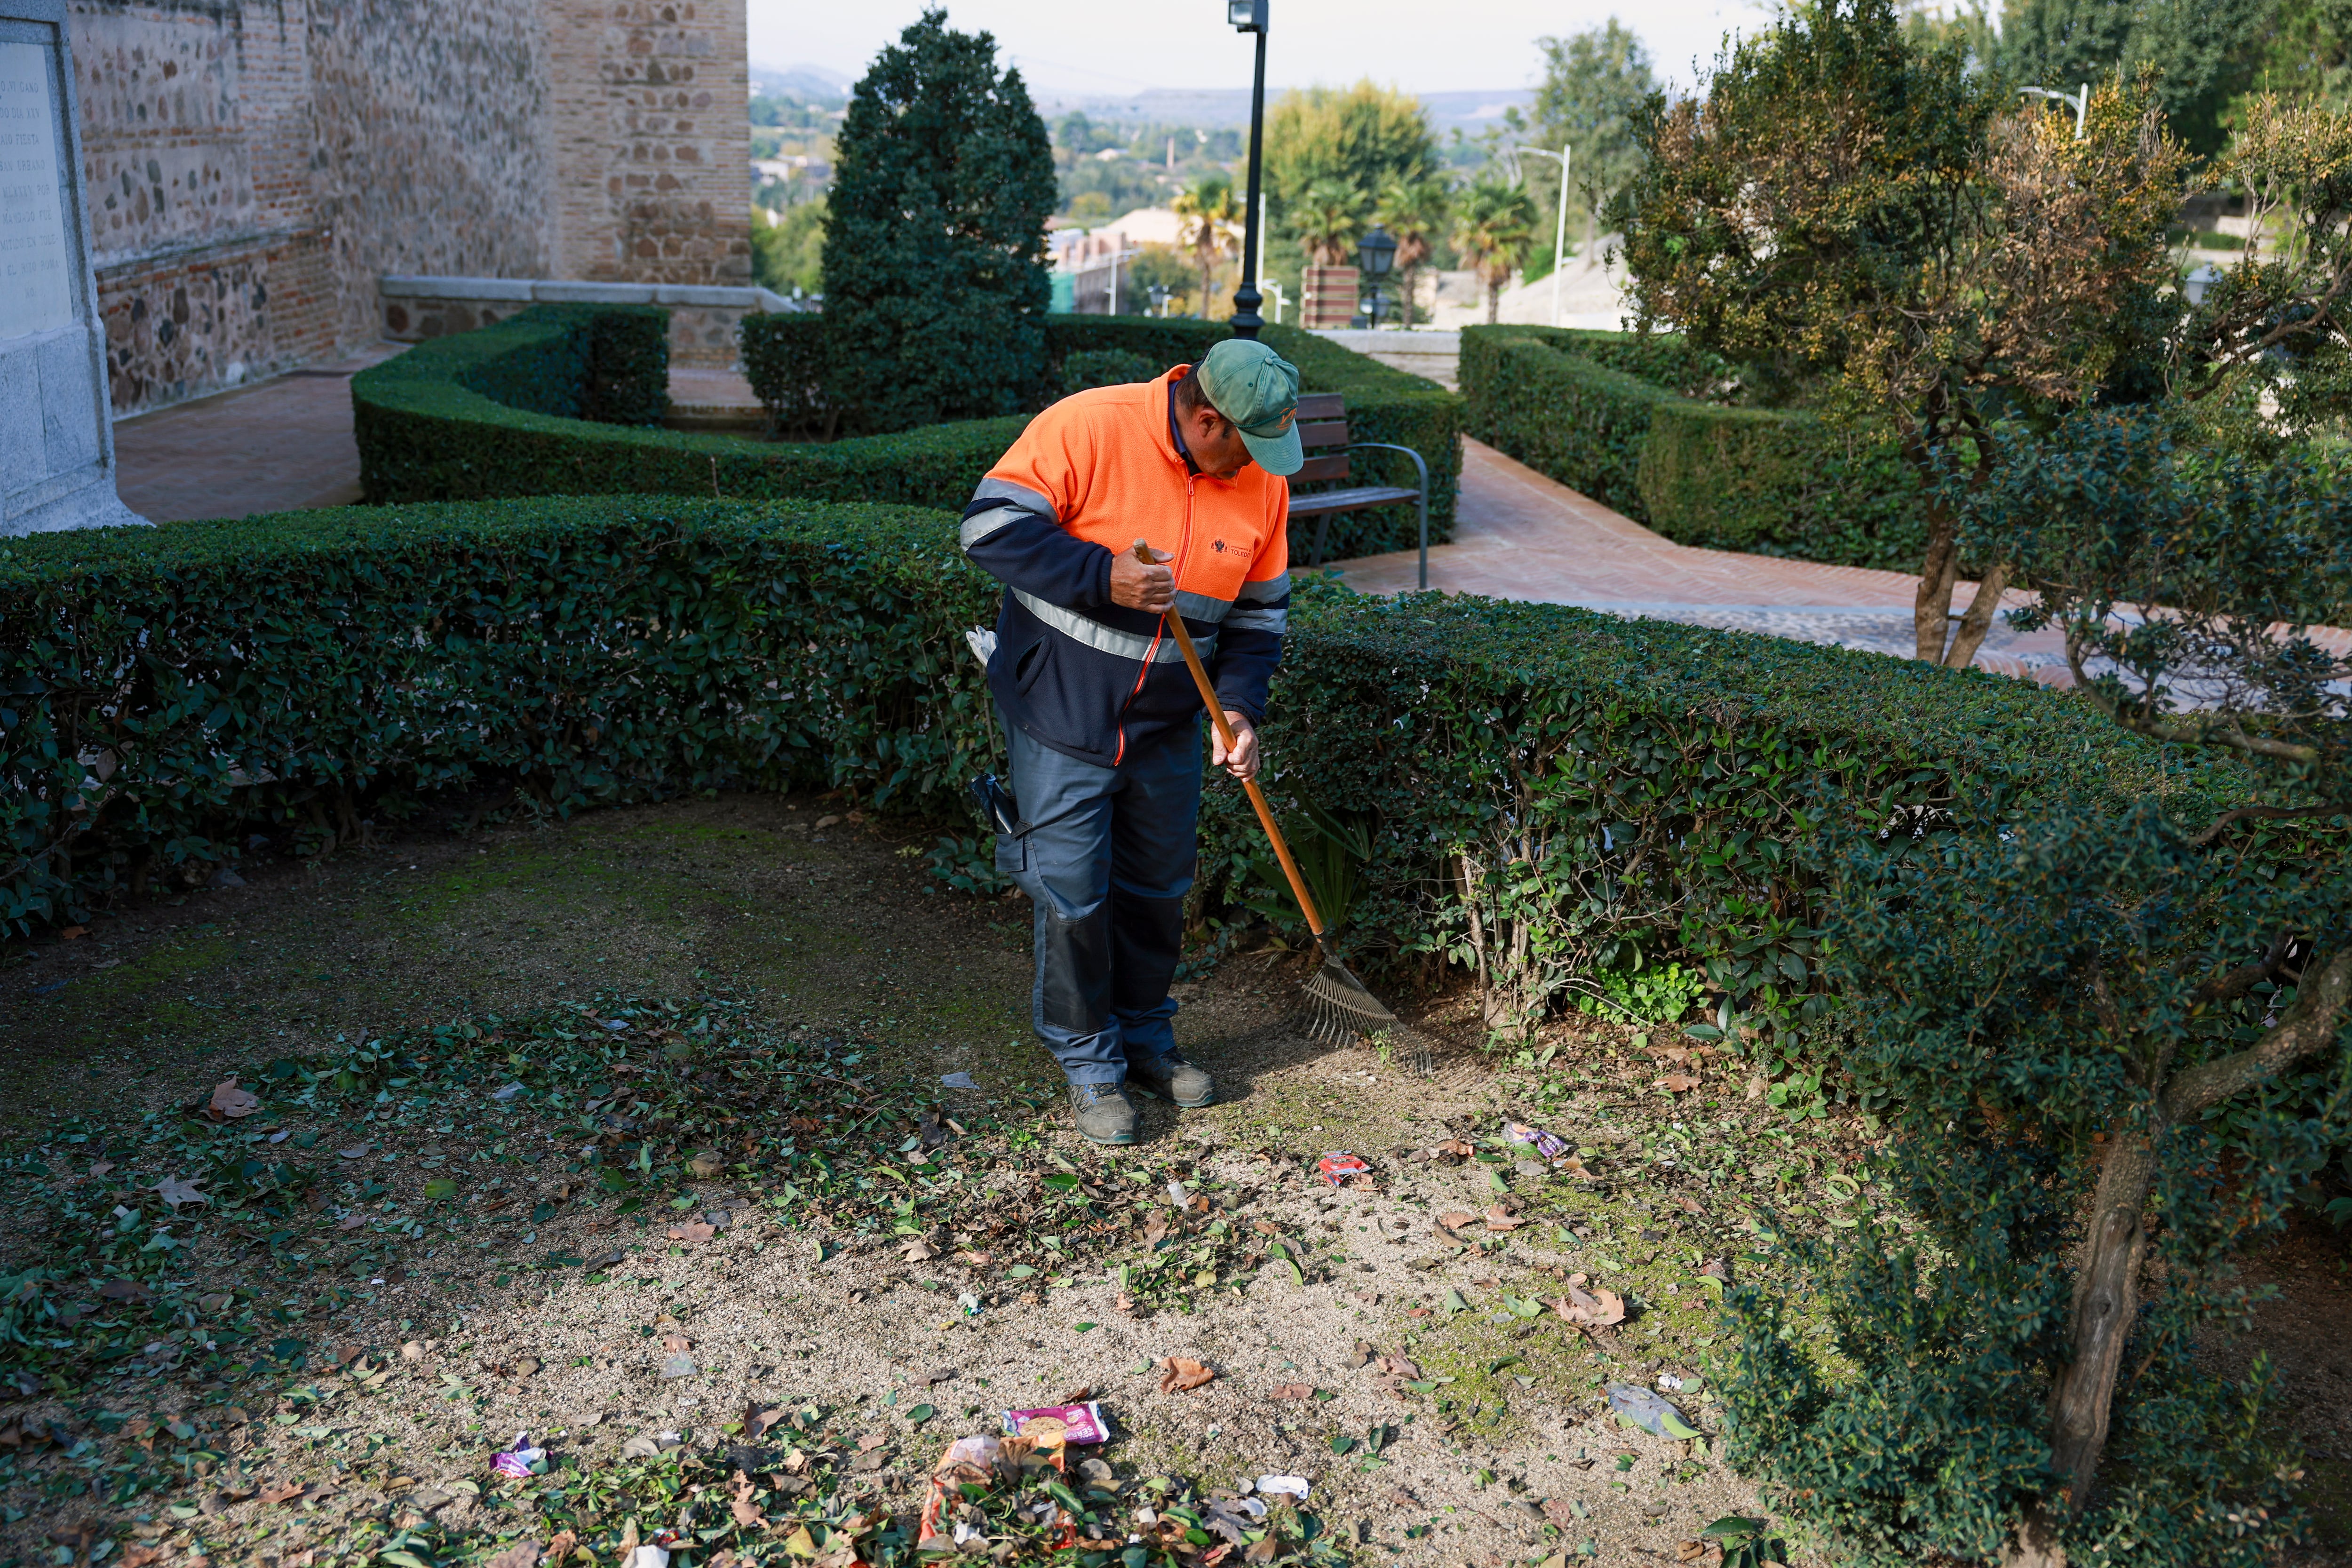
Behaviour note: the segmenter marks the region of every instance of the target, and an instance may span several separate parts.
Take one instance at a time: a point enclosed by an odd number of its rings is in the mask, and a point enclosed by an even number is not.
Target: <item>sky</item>
[[[1769,18],[1767,5],[1737,0],[1643,0],[1639,5],[1578,0],[1272,0],[1268,46],[1269,88],[1349,83],[1361,78],[1418,92],[1532,87],[1540,78],[1539,36],[1572,33],[1616,16],[1643,38],[1662,78],[1688,87],[1694,60],[1711,61],[1727,29],[1755,29]],[[1192,89],[1248,86],[1252,41],[1224,25],[1224,0],[947,0],[950,24],[963,31],[986,29],[1041,94],[1119,96],[1151,88]],[[814,5],[804,0],[748,0],[750,58],[761,65],[813,64],[855,78],[876,52],[919,16],[926,0],[862,0],[855,5]]]

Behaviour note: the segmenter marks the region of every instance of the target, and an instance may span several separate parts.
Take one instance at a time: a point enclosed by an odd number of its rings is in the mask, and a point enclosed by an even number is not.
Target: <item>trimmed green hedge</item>
[[[1268,326],[1262,339],[1299,367],[1304,390],[1343,395],[1356,438],[1412,447],[1429,463],[1431,482],[1430,531],[1433,544],[1451,539],[1459,483],[1463,403],[1454,394],[1295,328]],[[741,332],[746,376],[781,429],[824,435],[834,420],[822,391],[824,318],[820,315],[776,313],[747,317]],[[1194,320],[1056,314],[1047,320],[1048,375],[1055,387],[1065,386],[1064,366],[1073,354],[1127,354],[1164,366],[1197,362],[1213,343],[1232,335],[1228,324]],[[1337,560],[1414,547],[1418,522],[1408,506],[1333,515],[1326,552]],[[1357,453],[1352,483],[1412,484],[1412,465],[1399,454]],[[1302,559],[1313,537],[1311,523],[1293,527],[1292,552]],[[1301,494],[1341,487],[1330,482],[1298,486]],[[858,499],[826,490],[835,499]]]
[[[375,504],[562,494],[669,494],[751,500],[791,499],[961,509],[982,477],[1025,426],[1025,417],[954,422],[898,434],[831,441],[765,441],[590,422],[583,413],[640,405],[594,395],[599,345],[613,334],[597,322],[646,308],[536,306],[494,326],[427,342],[353,378],[352,394],[364,494]],[[1308,390],[1342,392],[1360,437],[1415,447],[1431,465],[1431,542],[1450,539],[1460,469],[1461,399],[1437,386],[1294,329],[1267,328],[1267,341],[1299,365]],[[777,313],[746,318],[745,360],[755,386],[782,427],[823,433],[829,416],[814,381],[821,363],[821,316]],[[1193,359],[1230,331],[1221,323],[1058,315],[1047,326],[1054,371],[1070,353],[1123,351],[1173,363]],[[1412,547],[1416,523],[1410,507],[1336,515],[1328,548],[1335,559]],[[1412,465],[1399,455],[1362,453],[1358,482],[1408,482]],[[1295,550],[1312,534],[1294,530]]]
[[[1685,544],[1844,564],[1916,572],[1926,544],[1918,479],[1893,445],[1853,438],[1807,415],[1706,403],[1688,395],[1725,381],[1728,368],[1674,339],[1522,327],[1465,329],[1460,371],[1469,435]]]
[[[199,873],[256,830],[334,832],[437,790],[513,784],[559,811],[720,786],[848,785],[887,808],[963,817],[962,781],[1002,759],[983,679],[961,634],[993,616],[999,589],[958,552],[950,512],[637,496],[350,510],[28,537],[0,547],[0,920],[15,929],[80,917],[130,877]],[[1794,1019],[1811,980],[1824,826],[1998,821],[2042,796],[2200,791],[2216,765],[2169,759],[2073,701],[2022,683],[1851,651],[1553,606],[1423,595],[1383,601],[1318,583],[1302,589],[1267,727],[1273,796],[1304,833],[1308,798],[1364,823],[1372,850],[1349,935],[1368,958],[1469,957],[1465,869],[1496,984],[1539,1001],[1629,943],[1702,959],[1728,994]],[[1212,901],[1264,892],[1257,831],[1241,794],[1219,774],[1209,787],[1202,898]]]

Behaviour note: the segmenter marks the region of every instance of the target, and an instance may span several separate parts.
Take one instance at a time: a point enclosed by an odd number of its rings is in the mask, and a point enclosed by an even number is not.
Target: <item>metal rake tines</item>
[[[1302,987],[1308,1005],[1307,1026],[1309,1037],[1332,1046],[1351,1046],[1366,1037],[1383,1038],[1406,1053],[1412,1071],[1425,1076],[1434,1069],[1428,1039],[1406,1026],[1336,958],[1328,958],[1320,970]]]

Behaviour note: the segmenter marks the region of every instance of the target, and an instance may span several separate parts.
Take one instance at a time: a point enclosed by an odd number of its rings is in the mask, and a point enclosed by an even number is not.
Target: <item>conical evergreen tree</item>
[[[892,431],[942,420],[1009,415],[1030,405],[1044,380],[1050,286],[1044,264],[1045,222],[1057,202],[1049,138],[1016,68],[998,71],[992,36],[951,31],[944,10],[929,10],[880,55],[855,89],[840,135],[823,263],[831,391],[860,431]]]

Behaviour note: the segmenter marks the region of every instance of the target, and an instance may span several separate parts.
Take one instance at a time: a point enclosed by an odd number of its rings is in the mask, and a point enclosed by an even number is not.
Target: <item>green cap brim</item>
[[[1298,471],[1304,463],[1303,446],[1298,427],[1295,419],[1277,436],[1255,436],[1245,429],[1238,429],[1244,446],[1256,464],[1268,473],[1279,477],[1287,477]]]

